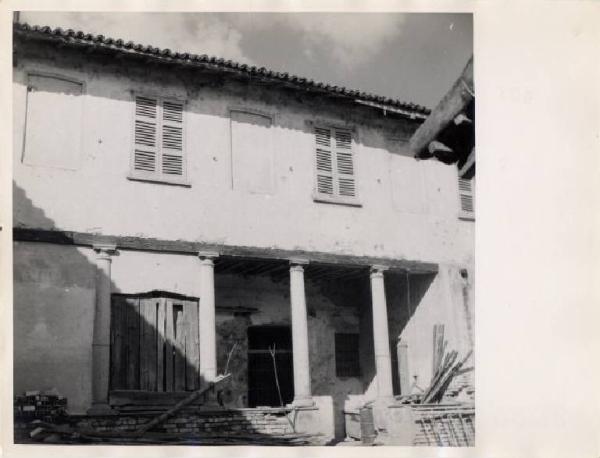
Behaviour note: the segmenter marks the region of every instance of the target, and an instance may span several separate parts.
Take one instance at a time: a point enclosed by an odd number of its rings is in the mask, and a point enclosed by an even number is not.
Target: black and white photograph
[[[439,11],[413,10],[185,10],[25,8],[10,10],[10,143],[8,202],[0,214],[0,237],[11,246],[0,267],[9,268],[10,301],[0,318],[10,326],[4,408],[13,419],[2,426],[19,453],[66,449],[113,454],[127,446],[130,453],[158,453],[162,445],[196,454],[210,450],[261,453],[270,449],[370,453],[347,447],[375,447],[383,453],[421,453],[441,447],[451,456],[470,456],[484,445],[498,452],[480,456],[512,456],[508,447],[514,430],[531,431],[536,453],[555,442],[594,446],[550,432],[545,421],[570,423],[598,398],[581,401],[593,382],[593,343],[582,330],[591,323],[575,305],[588,290],[574,287],[584,278],[559,280],[558,270],[585,266],[580,252],[594,253],[593,228],[574,215],[594,194],[583,194],[584,181],[564,190],[554,168],[585,169],[577,160],[594,141],[576,135],[578,118],[597,119],[600,94],[581,96],[576,81],[590,65],[591,30],[574,11],[565,26],[571,57],[560,64],[567,84],[552,86],[544,66],[526,73],[512,58],[554,60],[540,44],[560,15],[540,16],[539,35],[518,46],[524,23],[499,15],[506,31],[493,42],[483,36],[494,17],[482,7]],[[579,248],[568,251],[558,243],[542,245],[544,235],[567,232],[577,226]],[[559,204],[565,215],[543,233],[528,224]],[[560,256],[556,278],[533,267]],[[573,311],[570,318],[558,318],[554,300]],[[538,187],[523,174],[540,175],[553,184]],[[539,111],[562,113],[555,121],[542,123]],[[552,389],[552,402],[541,396]]]
[[[280,13],[71,13],[15,12],[13,25],[14,73],[14,436],[18,443],[258,445],[339,445],[472,446],[475,440],[473,364],[475,177],[475,122],[471,14]]]

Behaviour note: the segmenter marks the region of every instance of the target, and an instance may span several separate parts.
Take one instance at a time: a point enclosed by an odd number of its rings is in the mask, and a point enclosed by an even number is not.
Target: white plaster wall
[[[397,126],[384,118],[372,120],[325,105],[319,107],[286,98],[274,90],[250,89],[229,84],[220,89],[186,85],[174,73],[164,74],[153,66],[150,78],[121,73],[107,66],[42,57],[38,59],[19,59],[14,78],[14,185],[25,193],[25,202],[15,201],[15,226],[50,228],[115,235],[126,235],[261,247],[270,247],[389,257],[436,262],[464,263],[471,238],[470,227],[458,219],[458,198],[456,168],[433,161],[417,161],[409,156],[402,142],[388,140],[399,132],[407,138],[406,126],[397,121]],[[25,165],[21,161],[26,99],[26,71],[58,74],[85,82],[83,133],[80,166],[75,170]],[[185,97],[187,101],[185,133],[189,188],[128,180],[132,134],[132,94],[133,90]],[[326,120],[356,127],[355,157],[360,208],[312,202],[314,138],[306,121]],[[232,187],[229,109],[241,107],[273,115],[273,193],[255,194]],[[38,218],[37,210],[42,210],[45,218]],[[48,148],[61,148],[49,143]]]
[[[399,337],[408,344],[408,363],[411,376],[411,386],[414,380],[412,376],[417,376],[417,381],[420,388],[425,389],[429,386],[432,375],[433,341],[433,325],[438,324],[444,324],[444,339],[448,342],[446,352],[454,350],[458,351],[458,357],[457,362],[463,358],[471,348],[470,343],[462,291],[462,280],[458,271],[450,266],[440,266],[440,270],[418,304],[410,304],[416,307],[414,314],[399,335],[391,336],[395,340]]]

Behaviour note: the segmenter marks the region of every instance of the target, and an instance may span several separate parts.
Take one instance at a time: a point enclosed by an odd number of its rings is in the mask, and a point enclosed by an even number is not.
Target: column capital
[[[289,258],[289,262],[291,267],[301,267],[309,264],[309,260],[305,258],[293,257],[295,258]]]
[[[97,244],[93,244],[92,248],[96,253],[98,259],[110,259],[110,257],[116,253],[116,248],[117,248],[116,244],[105,244],[99,243]]]
[[[389,268],[388,266],[380,265],[372,265],[370,269],[370,272],[371,276],[382,276],[384,271],[388,270]]]
[[[219,253],[215,251],[199,251],[198,253],[198,257],[203,261],[211,261],[211,262],[215,259],[219,257]]]

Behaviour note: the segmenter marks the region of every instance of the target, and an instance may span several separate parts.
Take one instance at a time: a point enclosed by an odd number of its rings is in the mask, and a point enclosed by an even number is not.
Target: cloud
[[[113,38],[119,38],[157,47],[183,52],[213,55],[250,64],[254,63],[242,50],[242,34],[229,23],[215,15],[188,13],[58,13],[24,12],[21,20],[32,24],[47,25],[54,27],[70,28]]]
[[[244,40],[259,31],[272,33],[272,39],[277,40],[278,33],[297,37],[304,58],[316,64],[329,63],[339,73],[356,68],[367,63],[382,50],[386,44],[401,35],[405,18],[403,14],[357,13],[306,13],[274,14],[244,13],[113,13],[23,12],[21,20],[35,24],[83,30],[88,32],[184,52],[213,55],[249,64],[256,64],[244,49]]]
[[[317,52],[321,54],[325,53],[329,54],[332,60],[348,69],[361,65],[367,62],[382,49],[384,45],[398,37],[403,30],[404,16],[397,14],[372,14],[368,13],[360,14],[345,13],[343,14],[296,14],[288,15],[285,19],[289,27],[301,33],[305,46],[305,55],[309,57]]]

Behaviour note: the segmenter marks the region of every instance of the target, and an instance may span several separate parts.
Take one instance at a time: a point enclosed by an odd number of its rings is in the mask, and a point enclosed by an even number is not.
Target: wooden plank
[[[140,388],[143,390],[156,391],[156,313],[157,309],[156,307],[157,299],[152,298],[150,299],[144,299],[140,300],[141,329],[140,346]]]
[[[82,246],[91,246],[98,243],[111,243],[122,249],[176,253],[184,253],[192,255],[197,255],[199,251],[216,251],[223,257],[229,257],[233,260],[249,259],[262,260],[287,260],[291,258],[306,258],[312,263],[333,265],[362,266],[380,265],[395,269],[406,270],[417,273],[435,273],[439,270],[437,264],[396,258],[357,256],[335,253],[298,250],[287,250],[272,248],[260,248],[244,246],[207,244],[199,242],[160,239],[126,236],[116,236],[67,231],[20,228],[13,228],[13,240],[18,241],[41,242]]]
[[[157,375],[156,373],[157,381],[157,391],[161,392],[164,391],[164,379],[165,337],[166,306],[166,300],[161,298],[158,302],[157,321]]]
[[[147,334],[148,341],[147,342],[148,350],[149,388],[152,392],[157,390],[157,337],[158,333],[157,328],[157,311],[160,300],[156,299],[152,299],[149,304],[148,309],[148,319],[149,331]]]
[[[186,323],[186,348],[185,350],[187,362],[186,373],[186,390],[197,390],[199,387],[199,334],[198,311],[198,302],[194,301],[186,301],[184,308],[184,319]]]
[[[111,354],[110,381],[111,389],[121,389],[126,388],[126,354],[127,350],[126,343],[127,334],[126,321],[126,303],[125,298],[118,296],[113,296],[111,302]]]
[[[175,338],[175,343],[174,350],[175,348],[174,365],[174,390],[179,391],[185,390],[185,366],[186,362],[185,357],[185,333],[182,306],[180,304],[174,304],[174,316]]]
[[[174,390],[174,346],[175,340],[173,314],[173,301],[169,299],[166,302],[165,342],[165,390],[169,392]]]
[[[139,299],[133,298],[126,298],[126,313],[127,339],[126,344],[127,348],[126,353],[126,362],[127,366],[126,385],[127,389],[140,389],[140,360],[139,356],[140,334],[140,326]]]

